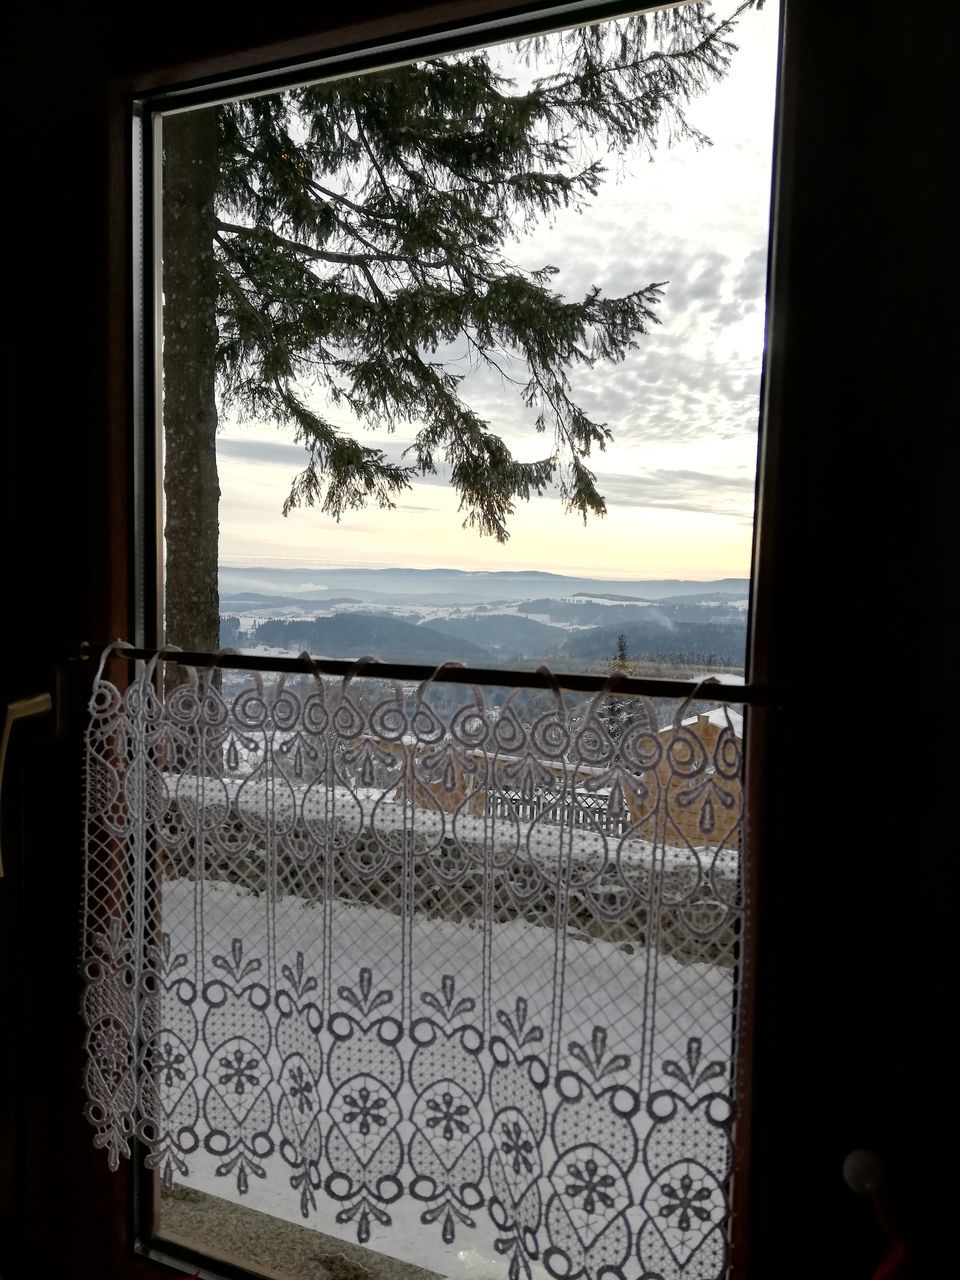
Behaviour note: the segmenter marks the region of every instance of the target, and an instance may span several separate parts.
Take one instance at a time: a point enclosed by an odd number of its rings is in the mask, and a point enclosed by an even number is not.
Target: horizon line
[[[442,565],[424,566],[349,564],[322,562],[307,562],[295,557],[265,557],[255,561],[218,562],[218,570],[269,570],[284,569],[323,572],[367,572],[448,573],[466,576],[501,576],[506,577],[535,576],[617,582],[656,582],[660,581],[705,583],[728,580],[751,582],[749,573],[723,573],[706,576],[695,575],[686,577],[671,575],[636,577],[613,576],[597,571],[558,572],[552,570],[528,568],[512,570],[502,569],[465,569]]]

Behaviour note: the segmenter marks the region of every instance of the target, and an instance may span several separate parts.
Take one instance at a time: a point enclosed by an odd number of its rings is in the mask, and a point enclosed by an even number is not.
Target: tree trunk
[[[163,122],[163,407],[166,564],[164,629],[167,642],[188,650],[217,650],[219,643],[218,553],[220,492],[216,454],[217,409],[216,404],[217,286],[214,244],[217,173],[217,108],[211,108],[167,117]]]

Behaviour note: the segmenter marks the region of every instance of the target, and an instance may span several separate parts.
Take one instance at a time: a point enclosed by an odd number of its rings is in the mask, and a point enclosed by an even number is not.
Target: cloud
[[[727,237],[723,248],[704,247],[702,237],[652,231],[649,227],[636,223],[604,228],[604,237],[591,236],[590,229],[556,232],[549,246],[561,269],[553,284],[567,299],[579,298],[595,283],[610,295],[619,295],[655,280],[667,281],[662,301],[654,307],[660,323],[641,336],[620,364],[602,362],[591,368],[576,365],[569,371],[574,399],[597,421],[607,424],[619,441],[634,442],[727,439],[744,435],[747,453],[758,424],[758,401],[762,353],[766,250],[748,235]],[[531,430],[536,414],[523,406],[516,386],[504,382],[495,370],[460,365],[462,397],[514,446],[522,439],[534,440]],[[500,359],[507,373],[523,382],[527,376],[523,362]],[[452,346],[444,355],[453,361],[460,355]]]
[[[595,282],[618,294],[652,279],[669,279],[657,313],[660,319],[618,366],[604,361],[594,367],[574,366],[570,373],[573,397],[597,421],[607,424],[620,443],[638,443],[745,438],[745,458],[752,450],[751,439],[757,430],[766,257],[766,247],[743,239],[736,249],[704,247],[702,240],[653,231],[645,225],[618,226],[602,239],[606,261],[583,233],[559,232],[550,246],[564,265],[556,281],[566,297],[578,297]],[[495,369],[471,363],[462,345],[451,344],[436,354],[463,376],[459,390],[464,400],[525,457],[544,456],[553,448],[550,435],[538,437],[533,429],[537,412],[522,405],[518,386],[504,379]],[[305,451],[295,444],[223,435],[217,444],[222,455],[256,463],[281,463],[295,471],[303,467]],[[363,435],[396,461],[410,441],[367,429]],[[527,378],[525,362],[507,355],[497,355],[505,374],[522,384]],[[633,278],[610,279],[627,262]],[[651,261],[651,272],[639,274],[635,263]],[[341,416],[320,403],[317,407],[337,422]],[[344,421],[344,430],[354,433],[357,426]]]
[[[661,508],[746,517],[752,516],[754,480],[751,470],[731,474],[728,470],[709,472],[680,467],[644,466],[632,471],[597,471],[597,483],[609,506]],[[281,465],[291,474],[301,464],[302,448],[296,444],[221,436],[218,441],[218,451],[232,462]],[[450,468],[439,459],[436,473],[414,477],[409,492],[412,498],[420,498],[425,488],[450,490]],[[443,509],[428,501],[397,503],[397,510],[413,513],[436,512]],[[397,462],[411,442],[407,439],[390,438],[384,442],[387,455]],[[245,512],[253,516],[260,511],[256,501],[245,502],[234,497],[230,505],[235,516]]]
[[[753,476],[716,474],[682,469],[653,468],[636,475],[598,473],[598,486],[608,502],[608,506],[662,508],[716,514],[752,517],[754,486]]]
[[[743,263],[737,281],[737,295],[742,298],[762,301],[765,294],[767,271],[767,246],[763,244],[750,251]]]
[[[237,437],[219,435],[217,441],[217,454],[243,463],[262,464],[280,464],[294,468],[302,468],[306,457],[306,451],[302,445],[277,441],[265,441],[253,438]]]

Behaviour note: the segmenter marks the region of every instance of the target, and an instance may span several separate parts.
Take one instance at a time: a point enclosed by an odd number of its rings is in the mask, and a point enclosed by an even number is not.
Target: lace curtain
[[[388,685],[368,666],[348,680],[187,671],[163,694],[152,663],[138,663],[123,693],[102,676],[103,662],[92,692],[86,744],[86,869],[83,955],[87,1114],[113,1167],[139,1141],[161,1178],[246,1202],[453,1276],[464,1256],[499,1258],[505,1276],[719,1278],[726,1264],[741,885],[741,721],[736,712],[604,694],[593,699],[540,690],[482,690],[455,684]]]

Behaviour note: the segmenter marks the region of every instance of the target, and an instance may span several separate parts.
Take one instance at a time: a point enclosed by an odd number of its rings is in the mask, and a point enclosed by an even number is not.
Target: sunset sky
[[[311,509],[280,515],[291,479],[303,466],[304,453],[281,427],[227,421],[217,442],[221,484],[221,562],[225,564],[450,567],[466,569],[538,569],[619,578],[739,576],[749,573],[772,155],[777,5],[745,15],[736,38],[740,46],[727,79],[695,102],[690,118],[713,139],[713,147],[698,151],[690,144],[659,150],[652,162],[639,155],[611,163],[607,181],[589,209],[561,213],[511,248],[512,257],[527,268],[550,263],[560,268],[552,287],[573,297],[595,284],[614,296],[654,281],[670,281],[658,313],[662,322],[622,364],[573,370],[573,390],[588,413],[609,425],[616,442],[592,459],[609,514],[584,526],[555,496],[518,504],[506,546],[462,528],[457,496],[440,475],[415,482],[393,511],[365,510],[349,514],[340,524]],[[515,390],[486,375],[470,373],[464,395],[522,457],[542,457],[543,438],[535,435]],[[380,433],[365,437],[396,458],[411,440]],[[348,414],[325,408],[326,416],[354,430]]]

